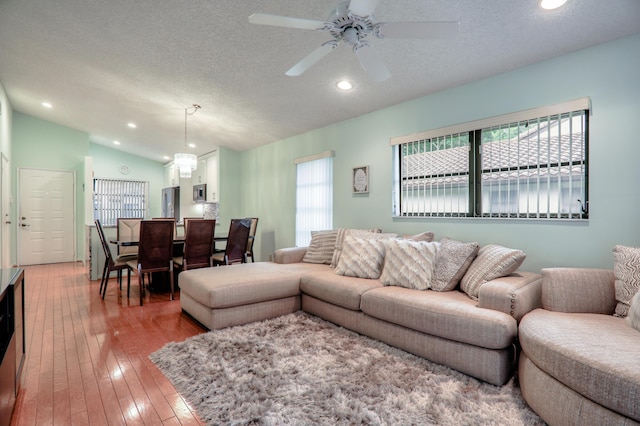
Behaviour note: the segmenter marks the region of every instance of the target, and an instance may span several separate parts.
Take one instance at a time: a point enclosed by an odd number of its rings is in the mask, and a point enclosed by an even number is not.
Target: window
[[[148,201],[148,182],[113,179],[99,179],[95,178],[93,183],[94,203],[94,218],[101,220],[102,226],[116,226],[118,217],[129,218],[140,218],[147,217]]]
[[[395,150],[396,175],[394,211],[396,215],[407,217],[484,217],[570,219],[588,219],[588,121],[589,99],[585,98],[576,101],[507,115],[392,139]]]
[[[296,160],[296,227],[295,231],[296,239],[296,246],[301,247],[309,245],[311,238],[310,231],[332,229],[333,225],[332,219],[333,207],[333,151],[329,151],[314,156],[306,157]]]

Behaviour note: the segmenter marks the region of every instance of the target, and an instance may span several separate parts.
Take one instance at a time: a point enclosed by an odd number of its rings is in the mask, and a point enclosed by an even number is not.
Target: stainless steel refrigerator
[[[180,220],[180,186],[174,187],[168,187],[162,189],[162,217],[167,218],[176,218],[176,220]]]

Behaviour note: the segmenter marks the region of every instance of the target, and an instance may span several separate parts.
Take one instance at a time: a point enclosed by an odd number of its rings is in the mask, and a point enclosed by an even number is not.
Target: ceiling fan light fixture
[[[336,87],[341,90],[344,91],[348,91],[352,89],[353,88],[353,84],[350,81],[346,80],[341,80],[336,83]]]
[[[174,164],[177,168],[178,166],[180,178],[191,178],[192,171],[197,170],[197,157],[195,154],[187,153],[187,121],[188,115],[194,115],[201,106],[194,104],[192,105],[193,111],[194,112],[188,113],[189,108],[185,108],[185,152],[181,153],[174,153]]]
[[[539,0],[539,7],[545,10],[553,10],[559,8],[564,5],[567,1],[568,0]]]

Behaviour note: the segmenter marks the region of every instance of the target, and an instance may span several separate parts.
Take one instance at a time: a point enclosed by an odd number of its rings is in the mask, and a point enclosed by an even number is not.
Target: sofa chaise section
[[[308,272],[328,269],[328,265],[305,264],[301,263],[284,265],[270,262],[258,262],[229,266],[189,270],[180,273],[179,282],[181,291],[180,300],[182,309],[210,330],[233,326],[275,317],[300,310],[300,291],[299,286],[300,276]]]

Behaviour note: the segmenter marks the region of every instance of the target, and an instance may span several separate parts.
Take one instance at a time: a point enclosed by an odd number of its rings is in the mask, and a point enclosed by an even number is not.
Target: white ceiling
[[[189,140],[198,146],[193,152],[201,155],[221,145],[239,151],[266,144],[441,90],[614,39],[640,32],[640,0],[570,0],[560,11],[542,11],[535,0],[381,0],[375,12],[376,21],[460,21],[460,35],[452,40],[372,40],[393,75],[388,81],[371,82],[348,46],[342,45],[300,77],[286,77],[284,72],[330,37],[327,33],[248,24],[248,15],[258,12],[324,21],[336,2],[311,0],[246,1],[237,0],[0,0],[0,78],[14,110],[89,133],[91,141],[159,161],[184,149],[184,108],[196,103],[203,108],[189,118]],[[334,84],[345,76],[353,81],[356,87],[348,93],[339,93]],[[42,108],[41,101],[51,101],[53,109]],[[131,120],[139,126],[134,130],[126,126]]]

